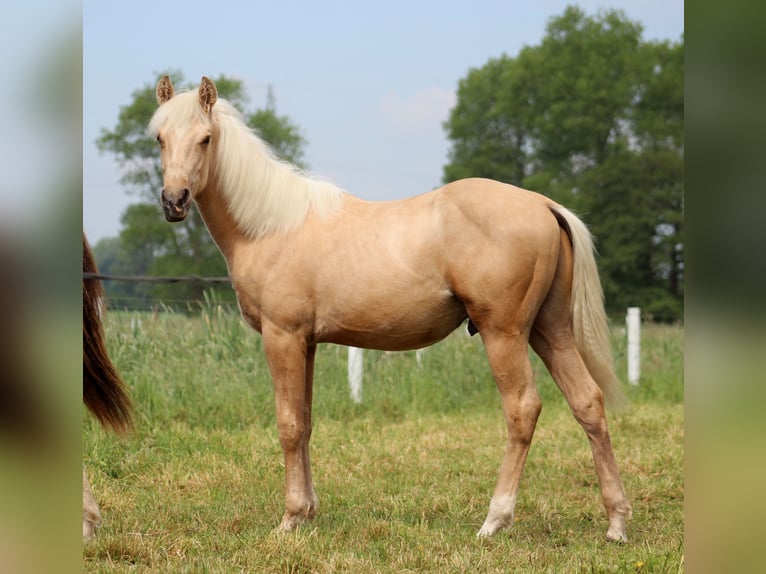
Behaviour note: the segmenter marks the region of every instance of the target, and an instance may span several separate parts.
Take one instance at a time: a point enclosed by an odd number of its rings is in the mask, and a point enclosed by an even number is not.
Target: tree
[[[522,185],[529,160],[528,151],[532,126],[528,115],[512,113],[508,111],[522,108],[529,90],[524,84],[529,76],[519,70],[525,63],[503,56],[489,61],[483,68],[471,70],[466,78],[460,81],[457,103],[445,125],[449,138],[454,143],[450,152],[450,163],[445,166],[445,180],[450,181],[466,177],[485,177]]]
[[[541,44],[525,48],[514,58],[505,55],[469,72],[459,84],[457,102],[444,127],[452,144],[448,163],[444,169],[444,181],[475,175],[490,177],[539,191],[584,214],[587,222],[597,236],[607,303],[611,312],[622,313],[626,305],[638,305],[665,319],[682,317],[683,272],[683,44],[643,42],[641,25],[628,19],[622,12],[612,10],[590,17],[577,7],[568,7],[562,15],[550,20]]]
[[[120,237],[108,237],[100,240],[93,246],[94,255],[101,273],[109,275],[143,275],[148,265],[137,253],[131,254],[122,248]],[[105,281],[104,286],[110,305],[117,305],[121,307],[141,307],[148,296],[148,285],[144,283],[117,281]]]
[[[612,157],[583,176],[583,187],[588,190],[586,206],[591,230],[597,238],[601,261],[600,267],[606,300],[614,311],[622,311],[629,306],[640,305],[645,313],[658,320],[674,320],[683,316],[682,188],[683,176],[683,162],[671,154],[649,150],[637,154],[626,152]]]
[[[138,196],[138,202],[128,206],[121,219],[122,227],[119,238],[120,255],[113,256],[114,245],[95,245],[94,252],[104,273],[107,266],[116,265],[124,275],[174,276],[178,275],[225,276],[227,272],[225,262],[208,233],[197,211],[193,210],[183,224],[172,225],[165,222],[159,203],[159,193],[162,186],[162,175],[156,141],[146,135],[146,128],[156,108],[155,83],[149,82],[132,93],[132,101],[120,109],[117,125],[111,130],[103,129],[96,143],[101,152],[114,154],[121,171],[120,181],[128,193]],[[220,76],[214,79],[220,95],[242,112],[246,122],[272,146],[278,157],[303,168],[303,152],[305,141],[298,128],[286,116],[277,116],[271,96],[267,108],[247,113],[248,98],[241,80]],[[233,301],[234,295],[230,286],[195,283],[153,284],[121,284],[110,282],[106,286],[108,295],[134,298],[151,298],[177,302],[203,300],[205,291],[213,291],[219,299]],[[181,71],[168,72],[176,86],[195,87],[185,82]],[[111,258],[106,265],[100,260],[101,255],[108,253]]]
[[[264,141],[268,142],[279,158],[303,169],[307,167],[303,160],[305,141],[297,127],[292,124],[286,116],[278,116],[273,109],[261,109],[246,117],[248,124],[255,129]]]

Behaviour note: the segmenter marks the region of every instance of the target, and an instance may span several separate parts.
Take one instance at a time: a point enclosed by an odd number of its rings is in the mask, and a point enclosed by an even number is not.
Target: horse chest
[[[260,312],[253,312],[252,310],[243,308],[240,304],[240,310],[242,316],[249,326],[258,332],[262,332],[261,317]]]
[[[262,334],[263,325],[267,323],[282,329],[294,332],[304,332],[310,336],[313,326],[313,318],[316,313],[310,296],[303,291],[290,291],[279,285],[271,285],[264,288],[256,288],[251,284],[239,286],[235,289],[241,315],[250,327]]]
[[[262,332],[262,324],[261,317],[262,313],[259,305],[255,302],[244,292],[239,288],[235,286],[235,291],[240,312],[241,315],[248,325],[259,333]]]

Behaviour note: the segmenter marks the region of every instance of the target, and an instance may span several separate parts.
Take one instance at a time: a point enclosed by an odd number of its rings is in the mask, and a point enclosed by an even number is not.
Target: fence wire
[[[130,282],[166,283],[189,282],[195,282],[215,284],[228,283],[232,282],[231,277],[205,277],[197,275],[189,275],[169,277],[170,276],[136,276],[114,275],[89,272],[83,272],[83,279],[96,279],[104,281],[109,280],[125,281]]]

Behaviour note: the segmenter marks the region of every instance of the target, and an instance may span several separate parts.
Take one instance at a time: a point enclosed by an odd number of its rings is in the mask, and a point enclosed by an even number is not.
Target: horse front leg
[[[93,494],[87,478],[84,465],[83,466],[83,543],[92,539],[95,533],[95,530],[100,520],[100,514],[98,505]]]
[[[285,463],[285,513],[278,529],[285,531],[292,530],[302,522],[313,519],[317,512],[318,504],[312,481],[309,454],[309,442],[312,430],[311,409],[315,347],[307,344],[305,338],[275,328],[264,330],[264,347],[274,386],[278,432]]]
[[[316,349],[316,345],[309,345],[307,349],[305,362],[306,366],[304,394],[304,400],[306,407],[304,410],[304,427],[306,430],[305,443],[303,444],[305,465],[305,479],[308,486],[308,490],[311,506],[311,519],[315,516],[318,510],[319,501],[314,488],[311,469],[310,458],[309,444],[313,429],[312,416],[313,382]]]

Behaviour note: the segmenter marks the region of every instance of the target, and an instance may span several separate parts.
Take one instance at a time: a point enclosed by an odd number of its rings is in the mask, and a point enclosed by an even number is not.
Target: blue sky
[[[350,1],[278,2],[220,0],[216,2],[137,0],[128,3],[87,0],[83,5],[83,226],[91,241],[120,233],[119,217],[128,204],[137,200],[118,185],[119,170],[110,155],[100,155],[93,144],[102,129],[116,126],[120,107],[130,102],[132,92],[148,82],[154,83],[163,69],[180,69],[188,80],[223,74],[243,80],[250,96],[250,108],[264,106],[268,85],[273,86],[278,114],[288,116],[301,129],[308,142],[305,158],[312,173],[335,182],[354,195],[375,201],[423,193],[439,185],[449,146],[442,125],[454,103],[458,81],[469,71],[504,53],[513,56],[525,45],[539,44],[549,18],[560,15],[571,2],[552,0],[525,2],[511,0],[354,2]],[[644,25],[644,38],[679,40],[683,31],[683,0],[583,1],[576,3],[590,15],[602,8],[617,8]]]

